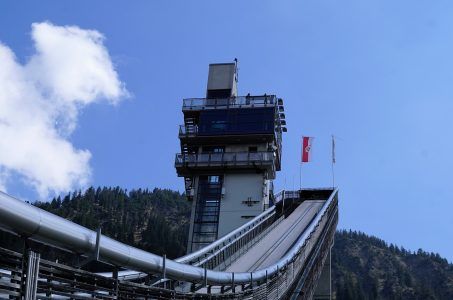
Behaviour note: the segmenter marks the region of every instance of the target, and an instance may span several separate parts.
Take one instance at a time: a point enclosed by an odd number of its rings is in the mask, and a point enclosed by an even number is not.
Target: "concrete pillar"
[[[313,298],[315,300],[330,300],[332,299],[332,295],[331,268],[331,248],[330,248],[326,259],[315,291]]]

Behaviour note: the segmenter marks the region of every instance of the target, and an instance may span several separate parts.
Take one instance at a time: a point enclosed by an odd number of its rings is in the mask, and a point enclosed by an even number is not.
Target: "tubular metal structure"
[[[194,252],[178,258],[174,260],[175,262],[199,266],[204,263],[210,258],[220,251],[226,248],[234,242],[243,237],[252,230],[261,225],[275,216],[275,206],[272,206],[248,222],[208,245]],[[147,276],[147,274],[135,271],[136,270],[126,270],[118,272],[118,277],[127,280],[131,280]],[[103,276],[110,277],[113,275],[109,272],[98,273]]]
[[[99,241],[99,249],[96,249],[96,243],[97,233],[84,227],[40,209],[34,206],[0,192],[0,226],[19,235],[78,253],[89,255],[98,250],[100,260],[119,266],[148,273],[160,274],[165,273],[168,278],[191,282],[205,282],[211,285],[245,284],[262,283],[290,265],[296,256],[300,258],[301,249],[309,244],[308,250],[311,250],[324,227],[328,225],[332,215],[337,213],[336,198],[339,189],[335,189],[307,228],[301,235],[296,242],[279,261],[268,267],[252,272],[240,272],[236,273],[215,271],[193,266],[187,263],[199,258],[218,247],[228,243],[235,235],[248,230],[264,218],[268,218],[271,214],[275,213],[273,208],[268,210],[257,218],[242,226],[223,238],[196,252],[181,258],[176,261],[164,258],[122,243],[102,235]]]

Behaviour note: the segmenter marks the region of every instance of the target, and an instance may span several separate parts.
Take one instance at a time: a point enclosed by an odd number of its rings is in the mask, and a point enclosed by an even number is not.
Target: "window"
[[[208,99],[223,98],[227,98],[231,97],[232,91],[231,89],[218,89],[214,90],[208,90],[207,93],[207,97]]]
[[[247,151],[254,153],[258,152],[257,151],[257,146],[251,146],[247,149],[250,149]]]
[[[210,175],[212,176],[208,176],[208,182],[211,183],[219,183],[220,181],[220,176],[216,175]]]
[[[227,121],[221,120],[217,121],[212,121],[211,124],[211,129],[214,131],[225,131],[227,128]]]
[[[203,152],[206,153],[221,153],[225,152],[225,146],[203,146]]]
[[[250,108],[232,109],[212,110],[202,111],[200,114],[198,133],[202,135],[219,134],[236,134],[259,133],[272,133],[274,130],[275,109],[271,107],[269,108]]]

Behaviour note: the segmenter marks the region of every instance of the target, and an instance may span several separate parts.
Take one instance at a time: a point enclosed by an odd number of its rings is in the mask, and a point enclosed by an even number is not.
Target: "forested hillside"
[[[168,257],[174,258],[185,254],[190,208],[189,204],[180,193],[168,190],[155,189],[152,191],[139,189],[128,192],[118,187],[114,188],[89,188],[83,194],[79,192],[67,195],[63,199],[57,198],[48,203],[39,203],[35,205],[89,228],[94,229],[101,227],[103,233],[113,238],[149,251],[159,254],[166,253]]]
[[[389,245],[379,239],[359,232],[339,231],[336,235],[332,258],[333,268],[332,276],[336,299],[453,299],[453,266],[437,254],[429,253],[419,250],[415,253],[393,245]],[[144,189],[128,191],[118,188],[90,188],[83,193],[77,192],[69,194],[62,198],[57,198],[47,203],[36,203],[37,206],[87,227],[94,229],[101,227],[103,234],[143,249],[159,254],[167,254],[171,259],[185,254],[190,209],[190,205],[180,193],[169,190],[155,189],[151,191]],[[0,232],[0,246],[12,248],[19,244],[18,239]]]
[[[415,253],[385,242],[375,237],[369,236],[360,232],[340,231],[336,234],[332,257],[333,269],[333,282],[336,292],[337,299],[449,299],[453,299],[453,264],[449,264],[447,260],[434,253],[427,253],[420,249]]]

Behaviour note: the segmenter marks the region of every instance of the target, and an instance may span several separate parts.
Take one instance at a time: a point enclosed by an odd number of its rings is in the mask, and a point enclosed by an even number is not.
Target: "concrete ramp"
[[[326,200],[307,200],[300,204],[286,219],[281,222],[271,231],[239,258],[228,267],[225,271],[232,272],[249,272],[269,266],[276,262],[288,251],[318,212]]]

